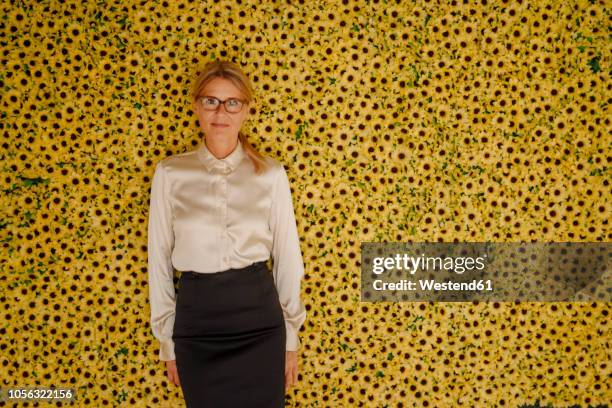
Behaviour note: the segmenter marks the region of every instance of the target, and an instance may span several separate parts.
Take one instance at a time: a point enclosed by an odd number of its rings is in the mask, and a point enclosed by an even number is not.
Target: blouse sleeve
[[[304,273],[304,268],[289,182],[283,165],[277,172],[273,190],[273,198],[270,219],[270,227],[273,234],[273,245],[272,249],[273,265],[273,274],[284,316],[286,329],[286,351],[297,351],[300,346],[298,335],[299,330],[306,318],[306,311],[300,296],[300,281]]]
[[[151,315],[151,327],[154,335],[160,343],[160,361],[175,360],[174,347],[172,333],[175,317],[176,300],[173,279],[173,267],[171,259],[171,254],[174,243],[174,239],[171,210],[168,193],[168,184],[166,174],[161,162],[156,166],[151,185],[150,206],[148,228],[148,263],[149,291]]]

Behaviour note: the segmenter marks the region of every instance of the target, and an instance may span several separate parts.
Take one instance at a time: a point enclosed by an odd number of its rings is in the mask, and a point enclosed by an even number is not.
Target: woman
[[[191,96],[194,110],[205,137],[195,150],[166,157],[157,164],[152,180],[148,238],[148,263],[152,332],[160,343],[160,359],[165,361],[170,382],[181,386],[187,407],[283,407],[286,390],[297,382],[297,351],[300,345],[298,332],[306,317],[305,308],[300,298],[300,282],[304,270],[288,178],[283,165],[270,157],[261,155],[249,143],[240,129],[248,114],[252,96],[251,82],[236,64],[226,61],[214,61],[205,66],[194,84]],[[176,296],[173,281],[173,268],[182,271]],[[271,254],[274,262],[272,270],[266,265]]]

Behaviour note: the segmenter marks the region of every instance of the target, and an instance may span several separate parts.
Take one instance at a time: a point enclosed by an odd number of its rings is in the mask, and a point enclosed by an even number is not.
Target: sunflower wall
[[[255,105],[244,130],[256,149],[283,162],[289,175],[306,271],[301,292],[309,315],[300,333],[299,384],[286,393],[287,407],[433,407],[603,406],[611,401],[610,302],[593,300],[572,303],[486,302],[360,302],[360,242],[502,242],[535,241],[605,242],[610,240],[610,8],[606,1],[296,1],[25,1],[3,2],[0,22],[2,166],[0,379],[3,387],[50,386],[75,388],[78,406],[184,407],[180,389],[169,382],[150,329],[147,271],[147,219],[151,179],[155,164],[166,156],[194,149],[202,136],[187,95],[196,71],[212,59],[229,59],[241,65],[257,91]]]

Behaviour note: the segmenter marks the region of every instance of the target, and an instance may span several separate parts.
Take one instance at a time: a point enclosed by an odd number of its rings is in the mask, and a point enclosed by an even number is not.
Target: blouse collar
[[[237,145],[231,153],[223,159],[219,159],[214,156],[207,147],[203,138],[197,149],[197,154],[201,161],[209,171],[219,171],[220,173],[227,174],[235,170],[241,162],[245,154],[241,141],[238,139]]]

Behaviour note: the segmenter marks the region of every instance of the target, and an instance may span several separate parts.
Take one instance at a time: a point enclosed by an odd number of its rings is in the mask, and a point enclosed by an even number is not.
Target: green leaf
[[[127,348],[123,346],[115,353],[115,357],[116,357],[122,354],[126,356],[128,355],[128,350]]]
[[[599,63],[600,59],[600,56],[596,56],[589,61],[588,64],[590,68],[593,73],[600,72],[601,70]]]
[[[31,187],[40,184],[49,182],[48,181],[48,179],[44,179],[40,177],[32,178],[25,177],[21,176],[18,177],[22,180],[24,187]]]

